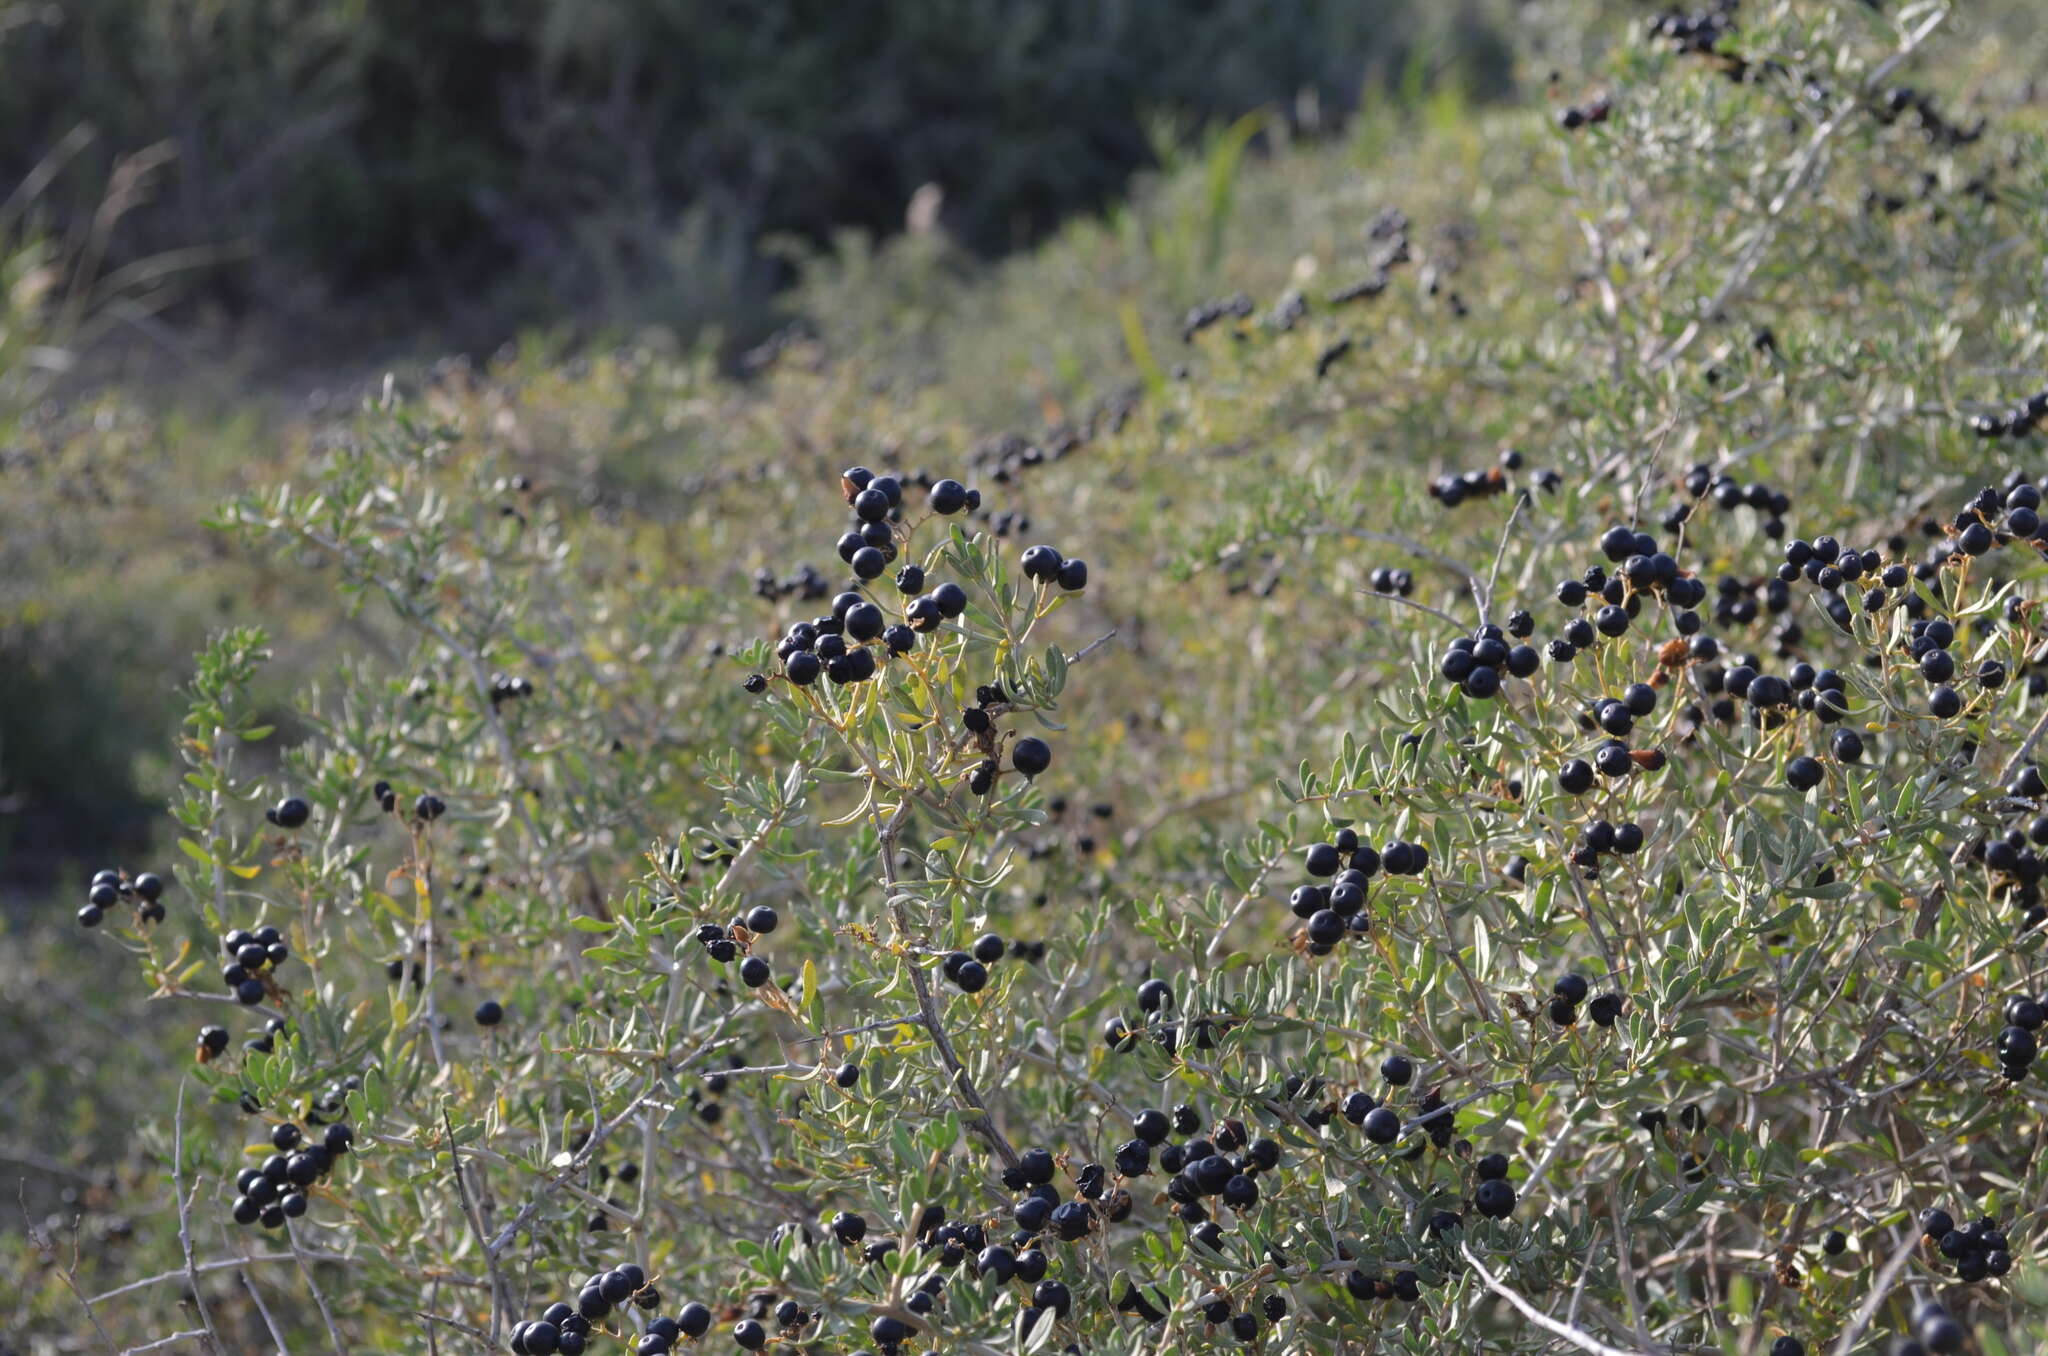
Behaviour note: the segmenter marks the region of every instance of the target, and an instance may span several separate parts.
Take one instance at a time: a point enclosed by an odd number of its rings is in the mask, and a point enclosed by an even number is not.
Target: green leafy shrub
[[[648,1345],[657,1315],[809,1350],[1759,1350],[2035,1350],[2041,1343],[2039,1096],[2041,642],[2042,134],[2034,112],[2005,105],[1973,136],[1971,43],[1935,5],[1885,11],[1789,0],[1616,44],[1606,82],[1560,91],[1557,111],[1449,128],[1376,170],[1327,148],[1250,175],[1211,248],[1215,198],[1197,174],[959,298],[891,250],[819,288],[947,300],[781,342],[744,389],[654,348],[437,375],[322,432],[315,468],[235,499],[218,521],[279,583],[281,620],[343,602],[366,644],[303,695],[305,735],[268,767],[259,634],[224,634],[194,681],[164,922],[112,889],[94,944],[122,947],[207,1056],[150,1093],[129,1241],[72,1263],[59,1228],[28,1300],[30,1331],[246,1347],[502,1349],[557,1301],[595,1313],[588,1350]],[[848,468],[903,469],[903,496],[852,630],[913,625],[912,646],[864,680],[796,682],[850,569]],[[303,1215],[239,1179],[290,1140],[339,1125],[347,1151],[307,1161]],[[1085,588],[1046,583],[1042,542],[1088,561]],[[949,474],[985,496],[972,513],[933,513]],[[1051,426],[990,433],[1024,390]],[[942,582],[965,599],[917,632]],[[82,1208],[97,1242],[118,1204]]]

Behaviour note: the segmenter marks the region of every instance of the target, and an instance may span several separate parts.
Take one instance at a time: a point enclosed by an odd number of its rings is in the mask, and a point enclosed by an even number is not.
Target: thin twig
[[[278,1356],[289,1356],[288,1346],[283,1336],[262,1297],[245,1270],[237,1270],[237,1278],[249,1295],[271,1336]]]
[[[120,1356],[136,1356],[140,1353],[154,1351],[186,1341],[193,1341],[211,1336],[205,1329],[195,1329],[171,1334],[144,1344],[123,1349]]]
[[[95,1331],[109,1352],[118,1352],[117,1346],[101,1324],[92,1307],[92,1301],[85,1296],[70,1265],[60,1262],[50,1239],[39,1228],[30,1216],[26,1200],[26,1179],[19,1181],[17,1197],[29,1241],[43,1257],[45,1262],[57,1270],[67,1286],[79,1301]]]
[[[1469,629],[1460,619],[1432,605],[1419,602],[1396,593],[1385,593],[1372,589],[1362,588],[1356,591],[1364,596],[1378,599],[1426,613],[1442,620],[1457,628],[1462,632]]]
[[[298,1257],[292,1252],[252,1255],[197,1264],[193,1271],[202,1275],[259,1263],[297,1261]],[[190,1273],[181,1268],[131,1282],[91,1297],[89,1303],[95,1304],[167,1282],[187,1278]],[[325,1263],[349,1265],[359,1260],[349,1255],[309,1251],[302,1254],[307,1260]],[[475,1284],[466,1280],[462,1284]]]
[[[519,1232],[535,1215],[546,1198],[579,1172],[607,1136],[618,1126],[628,1121],[654,1092],[661,1076],[657,1073],[618,1115],[608,1120],[599,1116],[582,1147],[573,1154],[569,1163],[554,1177],[546,1181],[486,1245],[487,1254],[494,1256],[502,1252]]]
[[[340,1335],[328,1304],[313,1275],[311,1267],[297,1239],[293,1221],[287,1218],[286,1225],[287,1237],[302,1274],[321,1314],[337,1356],[348,1356],[347,1347]]]
[[[1894,1251],[1833,1348],[1832,1356],[1847,1356],[1911,1259],[1919,1240],[1909,1225],[1903,1241]]]
[[[196,1271],[190,1224],[190,1203],[184,1194],[182,1168],[182,1116],[187,1080],[181,1077],[174,1119],[173,1184],[178,1216],[178,1235],[189,1287],[204,1330],[214,1351],[220,1353],[220,1342],[205,1302]]]
[[[1460,1242],[1460,1251],[1472,1267],[1476,1276],[1487,1289],[1504,1299],[1529,1322],[1596,1356],[1639,1356],[1639,1353],[1606,1345],[1572,1326],[1552,1318],[1538,1310],[1504,1284],[1484,1266],[1465,1243]]]
[[[490,1349],[496,1350],[498,1345],[486,1332],[467,1323],[423,1310],[415,1310],[415,1316],[431,1324],[437,1324],[451,1328],[469,1335],[476,1339]]]
[[[1484,593],[1478,600],[1482,624],[1489,623],[1500,568],[1515,524],[1523,507],[1528,503],[1528,490],[1522,490],[1516,494],[1514,504],[1501,532],[1499,543],[1484,588]]]
[[[1068,658],[1068,665],[1076,664],[1085,659],[1092,653],[1117,635],[1117,628],[1112,629],[1085,646],[1079,651]]]
[[[483,1224],[467,1185],[449,1112],[443,1105],[442,1118],[451,1160],[451,1169],[464,1213],[483,1252],[485,1265],[490,1282],[492,1309],[490,1340],[495,1345],[507,1296],[502,1275],[498,1269],[497,1260],[488,1245]]]
[[[1021,1160],[994,1121],[985,1101],[951,1044],[937,1010],[924,967],[912,963],[909,968],[921,1021],[948,1071],[957,1095],[978,1114],[969,1124],[1010,1167],[1017,1167]],[[908,920],[897,893],[897,878],[894,860],[898,836],[910,813],[911,803],[906,795],[885,827],[878,823],[879,854],[892,917],[900,934],[909,935]]]

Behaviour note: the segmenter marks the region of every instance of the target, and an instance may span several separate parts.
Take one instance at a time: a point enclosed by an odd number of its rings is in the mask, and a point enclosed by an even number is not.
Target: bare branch
[[[1508,1287],[1484,1266],[1465,1243],[1460,1242],[1460,1251],[1474,1270],[1475,1275],[1487,1289],[1505,1300],[1528,1321],[1594,1356],[1642,1356],[1639,1352],[1607,1345],[1577,1328],[1548,1316],[1537,1309]]]
[[[182,1169],[183,1143],[183,1110],[187,1080],[181,1077],[174,1121],[173,1168],[173,1184],[178,1216],[178,1235],[190,1291],[210,1345],[217,1354],[220,1350],[220,1343],[205,1302],[196,1271],[190,1224],[190,1202],[184,1193]]]

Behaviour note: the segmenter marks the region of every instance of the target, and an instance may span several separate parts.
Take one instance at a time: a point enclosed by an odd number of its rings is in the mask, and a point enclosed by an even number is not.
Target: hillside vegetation
[[[715,1350],[912,1351],[2034,1352],[2048,1340],[2042,1260],[2043,736],[2048,145],[2030,79],[2045,40],[2020,10],[1753,0],[1680,17],[1523,15],[1558,78],[1524,108],[1368,110],[1342,140],[1303,146],[1244,122],[1199,140],[1119,207],[994,267],[929,234],[815,258],[744,381],[653,336],[570,356],[539,342],[330,395],[322,409],[198,418],[122,393],[19,405],[0,500],[0,622],[50,662],[7,665],[9,848],[61,841],[75,857],[0,958],[9,1105],[0,1152],[29,1168],[28,1230],[0,1238],[22,1350],[667,1351],[665,1317]],[[106,770],[105,806],[50,764],[83,757]]]

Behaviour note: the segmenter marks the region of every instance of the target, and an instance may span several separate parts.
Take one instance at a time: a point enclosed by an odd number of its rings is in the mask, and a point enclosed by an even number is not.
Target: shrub
[[[1973,133],[1943,12],[1783,3],[1658,28],[1615,50],[1610,85],[1560,92],[1565,117],[1497,119],[1429,143],[1440,174],[1369,181],[1339,155],[1274,167],[1299,194],[1287,261],[1194,308],[1097,307],[1134,392],[1030,435],[972,440],[946,411],[986,371],[933,343],[914,383],[889,358],[791,339],[745,391],[649,350],[555,371],[458,372],[327,432],[318,475],[239,498],[220,522],[308,597],[336,590],[387,652],[340,662],[303,702],[308,734],[275,769],[245,768],[265,638],[233,630],[202,656],[185,737],[176,872],[154,923],[136,868],[81,904],[195,1032],[195,1064],[142,1136],[172,1191],[143,1227],[161,1264],[92,1309],[124,1341],[212,1323],[226,1347],[281,1344],[617,1349],[567,1318],[659,1350],[667,1328],[822,1349],[1125,1349],[1866,1350],[1908,1333],[1928,1351],[2038,1347],[2040,949],[2041,516],[2040,129],[2021,109]],[[59,1259],[29,1303],[52,1326],[82,1321]],[[1005,303],[1033,316],[1065,299],[1020,268]],[[840,646],[894,647],[910,646],[860,678]],[[181,1281],[207,1305],[174,1318]]]

